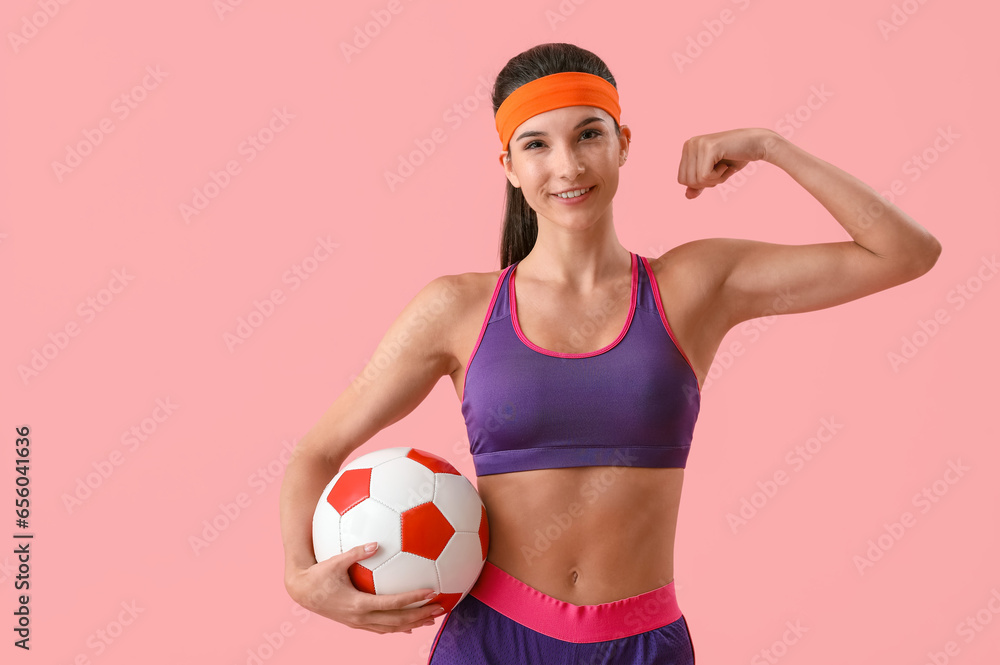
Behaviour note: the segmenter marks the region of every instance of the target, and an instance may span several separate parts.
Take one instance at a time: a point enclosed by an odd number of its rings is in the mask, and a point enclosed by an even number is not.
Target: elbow
[[[907,268],[904,272],[905,282],[914,279],[925,274],[931,270],[936,263],[942,251],[942,247],[940,243],[934,236],[927,234],[926,240],[922,244],[920,249],[911,253],[911,258],[907,263]]]
[[[942,251],[942,245],[935,237],[929,235],[927,247],[921,255],[921,260],[919,264],[920,270],[917,276],[919,276],[929,272],[936,263]]]

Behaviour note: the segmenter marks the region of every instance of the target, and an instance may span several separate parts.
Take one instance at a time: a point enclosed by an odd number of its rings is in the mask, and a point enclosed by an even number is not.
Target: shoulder
[[[449,357],[448,374],[459,368],[462,362],[469,354],[468,343],[476,339],[502,270],[490,272],[471,272],[443,275],[433,279],[423,287],[411,303],[414,313],[423,320],[421,333],[426,344],[435,348],[438,353]]]
[[[701,238],[674,247],[658,257],[652,257],[648,259],[659,284],[666,283],[676,290],[704,296],[718,291],[725,279],[734,258],[744,251],[747,241],[733,238]]]
[[[443,275],[435,278],[422,288],[418,296],[428,305],[438,303],[452,310],[462,310],[479,302],[485,296],[490,298],[502,271],[490,272],[469,272]]]

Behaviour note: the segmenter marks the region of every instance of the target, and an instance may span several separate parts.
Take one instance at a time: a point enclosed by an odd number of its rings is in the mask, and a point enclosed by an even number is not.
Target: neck
[[[537,239],[531,250],[518,265],[517,272],[519,280],[522,276],[553,283],[559,288],[584,294],[625,274],[630,274],[631,264],[631,253],[621,245],[616,236],[609,207],[608,213],[589,226],[581,228],[573,228],[539,217]]]

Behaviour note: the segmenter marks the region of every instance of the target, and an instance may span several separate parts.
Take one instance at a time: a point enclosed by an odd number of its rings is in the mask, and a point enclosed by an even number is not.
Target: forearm
[[[343,459],[332,460],[324,456],[310,453],[303,440],[299,442],[286,469],[280,490],[279,509],[281,532],[285,555],[285,570],[286,580],[290,572],[313,565],[316,561],[313,550],[312,537],[312,518],[321,493],[342,465]]]
[[[777,166],[786,172],[824,206],[858,244],[881,258],[898,263],[902,270],[926,271],[936,261],[941,249],[940,242],[922,226],[864,182],[830,163],[812,155],[776,133],[773,140],[769,141],[764,160]]]

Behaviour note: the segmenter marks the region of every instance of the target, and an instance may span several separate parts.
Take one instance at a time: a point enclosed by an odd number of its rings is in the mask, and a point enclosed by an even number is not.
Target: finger
[[[681,157],[678,166],[677,180],[680,185],[688,185],[687,175],[688,159],[687,146],[686,142],[683,148],[682,146]]]
[[[419,610],[432,602],[439,595],[435,589],[426,588],[410,592],[405,592],[394,594],[388,594],[373,596],[374,601],[371,605],[369,611],[383,610],[403,610],[406,606],[414,603],[423,601],[425,605],[415,608],[410,608],[404,611]],[[436,594],[432,599],[426,599],[429,594]]]
[[[691,138],[683,144],[681,162],[679,166],[678,182],[683,185],[691,186],[696,184],[693,179],[695,172],[697,154]]]
[[[357,603],[357,608],[367,619],[383,624],[397,627],[409,623],[426,621],[444,613],[442,605],[431,600],[426,600],[427,591],[419,591],[381,596],[360,592],[352,600]],[[416,600],[421,600],[426,604],[413,608],[404,607]]]
[[[728,167],[727,160],[722,159],[715,148],[706,146],[699,159],[699,163],[698,184],[713,186],[718,183],[720,178],[725,172]]]
[[[400,626],[389,625],[380,623],[366,623],[357,627],[381,634],[394,633],[404,633],[408,632],[412,633],[413,629],[423,627],[426,622],[413,622]]]
[[[327,561],[333,561],[333,565],[345,568],[349,568],[353,564],[363,560],[369,558],[379,552],[377,541],[376,546],[370,553],[365,550],[367,544],[362,544],[352,548],[341,554],[333,557]]]
[[[712,170],[709,176],[711,180],[717,183],[722,182],[724,175],[729,171],[730,167],[726,160],[724,160],[717,163]]]
[[[744,161],[734,161],[726,160],[728,168],[720,180],[719,183],[725,182],[727,180],[745,167],[750,162]]]
[[[406,610],[393,610],[373,611],[366,614],[366,618],[379,623],[398,627],[413,623],[422,623],[429,620],[432,621],[445,613],[442,606],[436,602],[428,606]]]
[[[687,169],[685,175],[686,180],[685,181],[688,186],[695,187],[699,184],[697,179],[698,173],[698,162],[700,154],[700,149],[694,142],[689,148],[689,157],[687,165]]]

